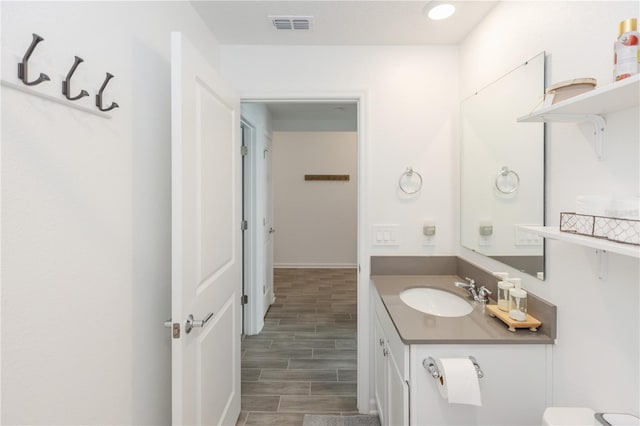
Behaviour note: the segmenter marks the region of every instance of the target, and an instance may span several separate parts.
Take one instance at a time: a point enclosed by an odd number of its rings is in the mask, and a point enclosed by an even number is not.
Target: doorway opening
[[[250,416],[301,416],[306,412],[358,413],[358,335],[358,222],[359,178],[358,99],[338,100],[261,100],[242,103],[243,128],[247,135],[248,152],[244,161],[244,196],[248,226],[244,237],[245,284],[249,302],[246,307],[243,347],[243,410]]]

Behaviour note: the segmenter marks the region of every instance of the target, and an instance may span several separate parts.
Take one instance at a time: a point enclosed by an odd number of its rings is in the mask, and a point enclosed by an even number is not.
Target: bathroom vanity
[[[480,302],[471,302],[473,309],[470,314],[458,317],[443,317],[424,313],[410,307],[401,300],[400,293],[407,288],[425,287],[443,290],[467,298],[466,290],[454,287],[454,281],[464,281],[464,277],[475,271],[473,279],[490,288],[495,280],[487,271],[475,270],[475,266],[455,257],[426,258],[372,258],[373,351],[375,400],[382,425],[514,425],[540,424],[544,409],[551,403],[551,349],[555,336],[555,307],[538,299],[533,304],[537,314],[543,318],[543,326],[536,332],[521,330],[510,332],[502,322],[489,316]],[[438,381],[423,364],[426,358],[465,358],[473,356],[484,377],[479,379],[482,406],[450,404],[440,394]],[[408,274],[397,274],[401,270]]]

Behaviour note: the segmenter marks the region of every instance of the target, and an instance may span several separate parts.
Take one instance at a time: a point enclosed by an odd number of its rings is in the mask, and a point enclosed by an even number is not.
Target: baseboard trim
[[[353,269],[357,267],[357,264],[343,263],[274,263],[274,269],[278,268],[287,269]]]

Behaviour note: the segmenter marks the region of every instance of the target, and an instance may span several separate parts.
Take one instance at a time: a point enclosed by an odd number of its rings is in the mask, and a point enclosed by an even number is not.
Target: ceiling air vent
[[[274,26],[278,30],[311,30],[311,25],[312,17],[308,16],[268,16]]]

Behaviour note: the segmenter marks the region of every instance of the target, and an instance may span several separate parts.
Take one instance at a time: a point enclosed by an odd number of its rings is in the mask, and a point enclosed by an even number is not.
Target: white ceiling
[[[425,44],[459,44],[498,2],[474,0],[450,1],[458,8],[451,18],[441,21],[434,21],[427,18],[423,11],[429,0],[415,1],[394,0],[390,1],[344,0],[297,1],[191,0],[193,5],[221,44],[280,45],[380,45]],[[296,30],[276,30],[268,17],[274,15],[313,16],[312,28],[308,31]]]
[[[351,121],[355,123],[357,120],[357,104],[344,102],[340,103],[326,102],[266,102],[265,104],[268,108],[271,114],[272,120],[307,120],[311,117],[321,117],[325,120]]]
[[[377,45],[428,44],[459,44],[495,5],[498,1],[453,1],[457,10],[451,18],[441,21],[432,21],[425,16],[424,9],[430,0],[415,1],[383,0],[300,1],[192,0],[192,4],[221,44],[278,45]],[[298,103],[276,102],[267,104],[276,125],[280,121],[321,121],[326,123],[357,122],[357,108],[355,104],[341,103]],[[310,31],[275,30],[269,17],[276,15],[312,16],[312,27]]]
[[[271,121],[274,131],[357,131],[357,104],[353,102],[266,102],[265,104],[269,110],[271,115]]]

